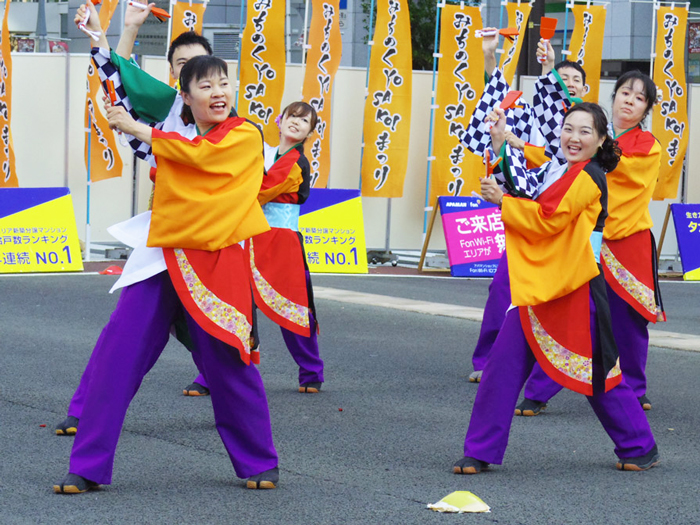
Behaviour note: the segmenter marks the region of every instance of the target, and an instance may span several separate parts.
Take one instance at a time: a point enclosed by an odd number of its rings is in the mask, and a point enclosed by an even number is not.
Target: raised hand
[[[490,76],[497,65],[496,52],[499,42],[499,37],[498,28],[488,27],[482,30],[485,34],[482,38],[482,49],[484,54],[485,64],[485,70]],[[494,33],[490,35],[489,33]]]
[[[548,40],[541,39],[538,43],[536,55],[539,62],[542,63],[542,75],[546,75],[554,68],[555,62],[555,54],[553,48],[551,44]]]
[[[494,123],[490,129],[492,147],[495,152],[499,152],[505,141],[506,118],[505,111],[499,107],[497,107],[486,117],[485,121]]]
[[[79,26],[83,23],[87,29],[91,31],[97,32],[101,31],[98,13],[92,2],[88,2],[79,6],[74,19],[75,24]]]
[[[134,28],[137,30],[141,27],[150,14],[151,10],[157,4],[153,3],[148,4],[147,9],[143,9],[139,7],[136,7],[127,3],[124,19],[124,25],[125,29],[130,28]]]

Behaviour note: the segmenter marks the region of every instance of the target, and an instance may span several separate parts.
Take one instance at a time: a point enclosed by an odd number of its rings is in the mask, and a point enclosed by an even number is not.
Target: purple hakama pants
[[[166,271],[144,281],[124,288],[114,312],[101,334],[88,365],[89,379],[84,385],[83,404],[79,430],[72,449],[69,472],[101,484],[110,484],[116,447],[128,407],[144,377],[159,357],[168,340],[170,328],[181,304]],[[277,466],[279,461],[273,442],[267,400],[260,374],[254,365],[244,365],[237,350],[213,337],[204,330],[187,314],[188,327],[196,348],[195,352],[209,380],[216,426],[238,477],[246,478]]]
[[[479,371],[484,369],[491,349],[497,337],[505,318],[506,313],[511,303],[510,286],[506,253],[504,252],[501,258],[489,288],[489,294],[485,306],[479,338],[473,354],[472,361],[474,370]]]
[[[505,453],[518,396],[536,361],[525,337],[517,308],[507,312],[505,321],[495,342],[483,373],[474,404],[464,446],[464,455],[490,463],[501,464]],[[631,389],[623,380],[621,384],[606,393],[597,393],[587,398],[596,415],[615,445],[615,452],[620,459],[644,456],[656,445],[644,412]]]
[[[606,284],[611,314],[613,333],[619,351],[620,365],[623,374],[624,380],[638,398],[645,395],[647,382],[645,371],[649,347],[648,321],[621,298]],[[525,398],[546,403],[563,388],[548,377],[537,363],[526,383],[524,394]]]

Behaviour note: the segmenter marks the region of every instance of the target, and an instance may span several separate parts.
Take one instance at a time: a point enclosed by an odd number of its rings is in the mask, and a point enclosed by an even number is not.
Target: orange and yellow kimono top
[[[253,304],[243,248],[239,243],[255,235],[268,231],[269,227],[257,198],[264,174],[262,134],[255,125],[243,118],[231,117],[204,135],[189,140],[174,132],[152,131],[152,147],[158,165],[148,246],[162,248],[170,277],[181,301],[188,312],[206,332],[239,350],[241,358],[246,364],[259,362],[259,353],[252,351]]]
[[[652,220],[649,211],[649,205],[657,181],[661,156],[661,146],[653,135],[637,126],[615,138],[623,154],[615,170],[607,174],[608,188],[608,216],[604,231],[604,241],[601,253],[606,280],[611,288],[633,308],[648,321],[666,320],[658,291],[655,245],[651,234]]]
[[[613,337],[604,279],[593,246],[595,238],[600,239],[606,215],[606,195],[605,172],[594,160],[575,164],[534,201],[504,195],[502,207],[502,219],[505,226],[512,304],[518,307],[522,327],[530,347],[544,371],[555,381],[565,387],[586,395],[594,395],[594,353],[591,330],[591,299],[596,307],[598,339],[602,352],[595,356],[602,368],[605,392],[617,385],[621,379],[616,345]]]

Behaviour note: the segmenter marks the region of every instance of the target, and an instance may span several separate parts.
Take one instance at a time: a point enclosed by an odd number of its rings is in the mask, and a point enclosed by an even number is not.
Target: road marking
[[[432,302],[415,300],[390,296],[351,291],[333,288],[314,286],[314,293],[315,298],[347,303],[377,307],[381,307],[417,313],[443,316],[462,319],[477,322],[481,322],[483,318],[483,309],[479,308]],[[665,348],[700,352],[700,336],[649,329],[650,345]]]
[[[483,317],[483,309],[463,306],[408,299],[382,295],[358,292],[339,289],[314,286],[314,297],[348,303],[388,308],[418,313],[451,317],[481,322]]]

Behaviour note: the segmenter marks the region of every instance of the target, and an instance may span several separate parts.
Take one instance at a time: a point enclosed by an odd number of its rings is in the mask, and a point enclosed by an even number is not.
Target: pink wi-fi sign
[[[439,203],[451,272],[452,276],[491,277],[495,272],[502,254],[505,250],[505,230],[498,207],[483,200],[475,197],[439,197]]]

